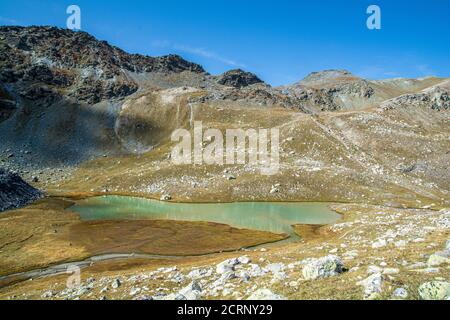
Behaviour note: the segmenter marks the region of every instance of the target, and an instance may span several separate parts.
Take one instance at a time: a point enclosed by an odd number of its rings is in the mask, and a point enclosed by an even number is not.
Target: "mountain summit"
[[[305,85],[322,85],[328,82],[332,81],[355,80],[360,78],[355,76],[350,72],[346,70],[337,70],[334,69],[330,70],[325,70],[317,72],[312,72],[302,80],[298,83]]]
[[[204,70],[201,66],[187,61],[176,55],[171,55],[160,57],[152,57],[135,54],[129,54],[118,48],[110,45],[105,41],[100,41],[85,32],[74,32],[69,30],[52,27],[0,27],[0,82],[12,84],[17,87],[19,95],[30,100],[45,100],[44,103],[53,103],[60,94],[69,96],[81,101],[91,104],[99,102],[104,99],[108,99],[127,96],[135,92],[139,86],[133,78],[138,74],[149,73],[180,73],[186,71],[202,74]]]

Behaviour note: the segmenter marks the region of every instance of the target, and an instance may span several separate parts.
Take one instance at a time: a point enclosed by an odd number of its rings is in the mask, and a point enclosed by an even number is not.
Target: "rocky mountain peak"
[[[345,70],[330,69],[332,70],[325,70],[311,73],[298,83],[304,85],[323,84],[330,81],[349,80],[360,79],[354,75],[350,71]]]
[[[200,73],[205,72],[203,68],[197,64],[189,62],[176,55],[171,55],[159,57],[151,57],[138,54],[129,54],[119,48],[112,46],[106,41],[102,41],[98,40],[93,36],[85,32],[77,32],[66,29],[62,29],[54,27],[40,26],[35,26],[31,27],[0,27],[0,41],[5,44],[14,49],[30,53],[34,58],[34,62],[38,62],[70,68],[103,67],[106,76],[117,74],[121,68],[132,72],[175,72],[190,71]]]
[[[51,104],[62,95],[70,96],[82,102],[94,104],[104,100],[128,96],[138,90],[139,84],[134,81],[133,75],[153,73],[169,74],[180,73],[185,71],[198,74],[206,73],[200,65],[185,60],[179,56],[173,55],[158,57],[152,57],[135,54],[129,54],[105,41],[100,41],[86,32],[75,32],[70,30],[53,27],[34,27],[0,27],[0,83],[13,84],[15,91],[21,97],[32,101],[36,104]]]
[[[263,83],[264,82],[254,74],[249,72],[246,72],[240,69],[235,69],[226,72],[219,76],[217,82],[222,85],[238,88],[240,88],[259,83]]]

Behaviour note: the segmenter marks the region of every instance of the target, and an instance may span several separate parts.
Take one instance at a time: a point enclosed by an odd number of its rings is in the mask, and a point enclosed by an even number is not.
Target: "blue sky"
[[[409,1],[401,0],[294,1],[234,0],[146,1],[142,0],[114,1],[0,0],[0,25],[51,25],[66,27],[66,9],[68,5],[75,4],[81,7],[82,29],[129,52],[156,55],[177,53],[189,60],[199,63],[210,73],[217,74],[233,68],[242,68],[255,73],[272,85],[286,84],[296,82],[312,71],[335,68],[346,69],[360,76],[373,79],[396,77],[420,77],[428,75],[450,76],[450,0]],[[366,8],[372,4],[380,5],[382,26],[381,30],[369,30],[366,26]]]

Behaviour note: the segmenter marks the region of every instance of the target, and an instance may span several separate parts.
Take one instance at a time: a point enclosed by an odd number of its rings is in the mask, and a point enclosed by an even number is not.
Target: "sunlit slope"
[[[160,198],[161,194],[168,193],[177,201],[285,200],[336,201],[374,202],[396,205],[421,206],[433,204],[438,206],[448,202],[450,144],[449,137],[449,110],[434,110],[426,106],[405,106],[391,109],[373,108],[362,111],[326,112],[314,116],[280,108],[229,107],[225,108],[212,104],[187,102],[194,96],[202,95],[202,91],[176,92],[161,91],[126,101],[124,109],[128,117],[143,118],[148,127],[143,126],[142,131],[124,130],[123,143],[134,144],[138,141],[151,151],[116,157],[100,158],[82,165],[68,182],[47,186],[54,192],[99,192],[128,193]],[[170,159],[171,147],[175,144],[170,141],[171,129],[177,127],[190,128],[193,121],[202,121],[204,128],[218,128],[224,132],[228,128],[279,128],[281,148],[280,172],[272,177],[260,174],[259,167],[248,164],[231,166],[205,165],[173,165]],[[151,124],[165,121],[168,125],[161,129]],[[272,186],[279,183],[279,192],[270,193]],[[236,180],[226,179],[231,174]],[[169,93],[176,95],[167,99]]]

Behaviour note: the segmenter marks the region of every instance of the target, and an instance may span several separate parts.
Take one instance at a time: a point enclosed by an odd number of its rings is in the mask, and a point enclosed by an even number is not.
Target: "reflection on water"
[[[82,200],[68,210],[78,212],[83,220],[139,219],[158,219],[192,221],[206,221],[226,224],[235,227],[289,234],[291,236],[295,235],[291,226],[295,224],[328,224],[337,221],[340,216],[335,212],[328,208],[327,204],[321,203],[285,203],[255,202],[201,204],[181,203],[170,203],[140,198],[119,196],[104,196]]]

